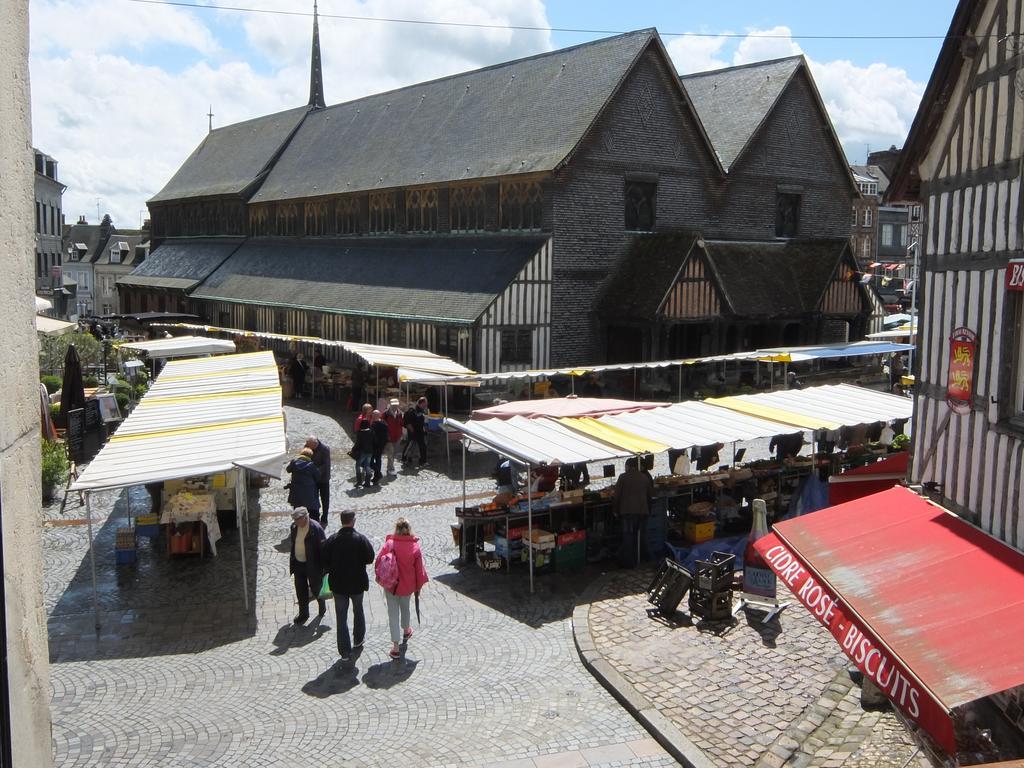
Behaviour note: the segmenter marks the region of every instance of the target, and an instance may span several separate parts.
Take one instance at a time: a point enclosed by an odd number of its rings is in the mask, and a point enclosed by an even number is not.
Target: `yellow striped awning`
[[[609,444],[633,453],[659,453],[667,450],[670,446],[635,433],[590,417],[580,418],[559,418],[559,422],[569,428],[598,439]]]
[[[733,411],[805,429],[825,429],[832,430],[840,428],[842,424],[832,421],[828,421],[808,414],[795,412],[737,397],[721,397],[717,398],[708,398],[704,402],[717,406],[727,408]]]

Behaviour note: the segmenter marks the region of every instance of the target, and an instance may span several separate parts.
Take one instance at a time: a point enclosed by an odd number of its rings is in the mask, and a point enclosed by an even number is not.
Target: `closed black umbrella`
[[[69,411],[85,407],[85,397],[81,361],[75,345],[69,345],[65,358],[60,411],[62,417],[66,419]]]

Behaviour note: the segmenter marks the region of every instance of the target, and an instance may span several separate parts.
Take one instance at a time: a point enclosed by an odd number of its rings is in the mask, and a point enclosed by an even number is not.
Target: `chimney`
[[[77,224],[80,225],[86,225],[87,221],[85,215],[83,214],[84,215],[80,215]]]

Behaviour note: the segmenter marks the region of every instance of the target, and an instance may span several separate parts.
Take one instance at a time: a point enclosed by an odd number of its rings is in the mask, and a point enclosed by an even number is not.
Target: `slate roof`
[[[840,261],[848,251],[849,243],[846,238],[761,242],[705,241],[705,255],[733,314],[743,317],[792,317],[815,312]]]
[[[680,80],[691,99],[723,167],[727,170],[734,164],[771,111],[798,68],[805,64],[802,55],[684,76]]]
[[[100,224],[76,224],[71,226],[63,236],[63,248],[66,257],[68,244],[74,247],[79,243],[86,245],[86,253],[80,257],[79,263],[91,263],[94,259],[98,250],[102,245],[101,239]]]
[[[674,234],[663,234],[639,235],[634,238],[605,288],[601,301],[601,313],[608,317],[648,321],[653,320],[665,296],[672,286],[679,271],[700,234],[683,232]]]
[[[310,112],[251,202],[278,200],[521,173],[552,170],[570,155],[640,54],[656,36],[654,29],[647,29],[423,83]]]
[[[158,287],[189,290],[196,286],[219,266],[237,249],[242,240],[238,238],[209,240],[166,240],[129,274],[118,279],[118,284],[148,287]]]
[[[274,239],[248,240],[191,294],[196,298],[407,319],[460,322],[474,322],[546,242],[547,236],[534,236],[400,238]]]
[[[256,181],[281,148],[309,110],[308,105],[215,129],[208,134],[164,187],[147,202],[154,203],[193,197],[223,195],[241,195]]]
[[[128,234],[114,230],[103,247],[92,260],[95,265],[110,265],[110,249],[117,243],[124,243],[128,249],[123,253],[121,262],[115,263],[126,266],[130,266],[134,264],[136,257],[136,247],[142,244],[146,237],[140,234]]]

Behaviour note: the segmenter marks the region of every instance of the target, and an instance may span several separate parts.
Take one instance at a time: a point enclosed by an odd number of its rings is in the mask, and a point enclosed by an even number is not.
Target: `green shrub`
[[[59,376],[51,375],[45,375],[40,377],[40,381],[44,384],[49,394],[52,394],[60,389],[62,385],[62,381]]]
[[[135,400],[140,400],[146,393],[148,389],[147,385],[144,383],[140,383],[135,385],[132,389],[133,396]]]
[[[130,399],[127,393],[119,390],[114,394],[120,411],[123,417],[127,414],[128,406]]]
[[[83,387],[97,387],[99,384],[99,380],[97,376],[91,374],[83,375]]]
[[[44,338],[40,344],[40,370],[47,371],[63,371],[64,363],[68,347],[73,344],[78,352],[83,369],[95,366],[102,366],[103,360],[103,347],[90,333],[67,333],[60,336]]]
[[[43,489],[60,486],[67,479],[70,467],[64,444],[58,442],[41,439],[41,474]]]

